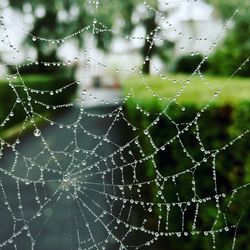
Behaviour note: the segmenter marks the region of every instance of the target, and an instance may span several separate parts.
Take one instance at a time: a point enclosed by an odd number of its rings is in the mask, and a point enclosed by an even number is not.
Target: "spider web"
[[[1,215],[1,223],[5,227],[0,229],[1,249],[157,249],[158,241],[168,242],[173,238],[184,238],[191,241],[193,237],[209,240],[211,248],[217,249],[217,239],[225,233],[231,234],[230,248],[235,249],[237,233],[243,213],[240,211],[235,221],[228,220],[227,213],[238,193],[246,190],[250,184],[237,187],[226,193],[219,192],[215,159],[250,131],[244,131],[231,141],[217,149],[207,150],[201,139],[199,121],[214,99],[218,98],[224,87],[249,60],[242,62],[225,84],[216,89],[206,79],[200,70],[202,65],[206,60],[234,17],[235,13],[209,48],[201,63],[185,82],[181,82],[167,75],[158,72],[159,77],[167,80],[166,84],[177,84],[176,94],[168,98],[162,96],[151,88],[142,72],[143,63],[130,68],[117,69],[117,72],[127,74],[139,71],[141,78],[140,84],[155,98],[164,104],[161,112],[156,114],[145,110],[137,103],[134,108],[144,116],[152,118],[152,122],[143,129],[136,126],[130,119],[126,111],[126,103],[132,99],[136,100],[133,89],[125,96],[119,100],[99,100],[105,108],[89,109],[85,107],[86,97],[96,99],[84,86],[87,80],[83,74],[80,81],[75,81],[55,90],[33,89],[27,86],[19,69],[43,65],[47,67],[58,67],[62,70],[78,61],[87,62],[86,68],[100,70],[111,67],[94,56],[94,47],[89,46],[80,51],[78,56],[67,62],[62,61],[54,62],[30,61],[24,64],[14,65],[17,73],[5,76],[17,98],[13,107],[1,124],[4,129],[16,114],[16,107],[21,106],[25,113],[22,127],[13,143],[1,138],[0,185]],[[197,75],[207,92],[213,90],[210,100],[194,115],[192,120],[185,123],[179,123],[172,118],[168,111],[171,105],[178,105],[178,100],[192,83],[192,78]],[[35,36],[27,32],[27,38],[58,48],[67,41],[86,32],[94,39],[98,33],[108,32],[127,40],[141,40],[146,37],[131,37],[105,26],[102,21],[93,18],[93,22],[80,30],[63,38],[50,39]],[[178,145],[179,153],[187,159],[189,167],[178,172],[173,166],[168,175],[164,175],[158,164],[158,155],[166,153],[173,144]],[[73,85],[81,85],[81,94],[76,102],[64,103],[56,105],[46,103],[46,96],[60,95]],[[154,40],[148,39],[151,50],[158,39],[165,44],[165,40],[157,36],[162,28],[161,23],[167,23],[172,31],[179,32],[168,20],[164,13],[155,9],[146,2],[142,2],[147,10],[155,13],[161,20],[158,27],[146,36],[154,36]],[[174,136],[163,138],[159,145],[156,141],[151,131],[158,127],[162,117],[173,125]],[[183,139],[186,134],[191,132],[195,135],[193,145],[200,148],[203,156],[198,160],[193,157],[190,148]],[[197,187],[202,180],[197,179],[196,172],[205,168],[204,175],[211,180],[211,189],[205,193]],[[1,19],[1,33],[4,38],[1,42],[9,46],[15,54],[20,50],[13,45],[8,35],[8,31],[4,24],[5,15]],[[216,209],[216,216],[207,216],[206,226],[199,223],[199,217],[208,206]],[[36,105],[42,106],[45,111],[64,110],[63,114],[53,118],[35,110]],[[152,166],[153,172],[149,178],[146,174],[145,164]],[[24,136],[25,128],[32,125],[33,135]],[[186,178],[191,184],[187,187],[181,186],[182,178]],[[37,116],[46,123],[40,127],[37,123]],[[88,1],[100,8],[99,1]],[[186,34],[180,33],[181,37],[191,40]],[[151,148],[146,150],[144,146],[145,140]],[[145,56],[143,64],[151,58]],[[151,62],[156,72],[159,68]],[[20,96],[19,88],[26,94]],[[183,112],[188,112],[184,107],[180,107]],[[19,80],[21,84],[15,84],[15,79]],[[167,195],[171,192],[176,198]],[[38,96],[44,96],[42,101]]]

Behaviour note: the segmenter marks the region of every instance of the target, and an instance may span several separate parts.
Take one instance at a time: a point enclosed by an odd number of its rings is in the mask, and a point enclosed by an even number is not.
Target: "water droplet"
[[[68,182],[69,181],[69,177],[68,176],[64,176],[63,179],[64,182]]]
[[[37,137],[39,137],[41,135],[41,131],[39,129],[35,129],[34,131],[34,135]]]
[[[181,237],[181,232],[178,232],[176,233],[177,237]]]

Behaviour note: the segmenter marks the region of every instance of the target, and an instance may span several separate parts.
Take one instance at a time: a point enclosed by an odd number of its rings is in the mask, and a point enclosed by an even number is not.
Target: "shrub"
[[[72,99],[75,94],[76,90],[76,84],[73,84],[69,87],[52,95],[48,92],[43,93],[40,91],[51,91],[59,89],[69,84],[74,82],[74,79],[66,78],[62,75],[36,75],[24,75],[22,79],[26,87],[28,88],[29,94],[32,98],[31,102],[32,104],[33,111],[40,114],[50,110],[46,109],[46,105],[58,105],[68,103]],[[24,89],[22,82],[20,78],[16,78],[9,81],[2,80],[0,83],[0,125],[8,116],[9,121],[5,124],[3,128],[5,129],[14,125],[19,122],[23,121],[24,118],[27,117],[27,110],[29,113],[30,109],[28,105],[28,97]],[[17,95],[19,96],[22,102],[16,103]],[[15,106],[12,113],[11,110],[15,104]],[[40,92],[36,92],[37,89]],[[34,102],[36,99],[37,103]],[[25,112],[24,105],[26,109]]]
[[[173,70],[174,72],[187,73],[191,73],[195,71],[195,70],[202,61],[203,60],[203,56],[199,54],[197,54],[192,56],[190,55],[185,55],[178,58],[176,62]],[[203,71],[206,71],[208,67],[208,65],[206,61],[205,60],[201,67],[202,72]]]
[[[209,66],[211,73],[221,75],[221,74],[229,76],[234,73],[240,76],[250,76],[250,67],[249,60],[244,66],[243,63],[248,57],[250,53],[250,43],[249,39],[250,25],[250,20],[249,18],[250,14],[249,1],[243,0],[209,0],[215,7],[216,10],[221,16],[225,21],[230,19],[235,10],[239,10],[239,15],[233,19],[232,26],[231,24],[226,32],[225,36],[222,40],[220,45],[215,47],[215,52],[209,56]],[[237,70],[240,66],[241,70]]]
[[[250,230],[250,226],[247,219],[249,203],[249,189],[239,189],[233,200],[232,204],[228,209],[227,207],[230,196],[233,189],[250,182],[250,158],[249,156],[250,146],[249,142],[250,138],[249,133],[231,145],[227,144],[248,129],[250,118],[250,102],[244,101],[240,102],[232,104],[219,103],[211,105],[202,115],[198,120],[200,135],[204,148],[200,145],[195,133],[196,129],[194,124],[180,137],[188,153],[197,161],[202,161],[205,155],[203,149],[214,150],[229,145],[216,156],[216,173],[218,193],[224,193],[228,195],[224,198],[220,200],[220,206],[221,212],[225,214],[228,223],[235,224],[241,215],[245,212],[245,215],[241,221],[236,244],[238,249],[245,249],[250,243],[245,233]],[[179,141],[176,139],[153,157],[160,173],[164,176],[175,174],[190,168],[193,165],[190,159],[184,151]],[[162,110],[162,103],[148,100],[142,101],[130,99],[126,106],[126,114],[130,121],[142,131],[155,120],[157,116]],[[201,198],[215,195],[214,188],[212,159],[208,158],[206,162],[202,162],[200,166],[195,170],[195,176],[197,195]],[[174,186],[170,178],[162,191],[164,196],[168,202],[177,202],[177,192],[181,200],[191,200],[193,196],[191,175],[187,175],[176,177],[177,187]],[[177,130],[166,115],[161,115],[156,127],[152,126],[149,131],[155,145],[159,147],[172,138],[177,134]],[[176,244],[176,239],[169,237],[168,242],[169,246],[174,249],[211,249],[211,241],[200,236],[196,237],[178,238],[178,247]],[[197,222],[197,228],[204,230],[210,230],[213,225],[209,223],[217,217],[217,210],[215,202],[209,201],[200,205]],[[168,109],[168,115],[176,122],[180,124],[192,121],[195,115],[200,109],[197,104],[187,104],[185,113],[178,105],[171,105]],[[226,249],[231,248],[233,235],[233,231],[229,231],[216,236],[216,246],[221,249]],[[171,208],[171,215],[169,218],[169,231],[181,231],[179,223],[181,219],[179,208]],[[191,203],[185,214],[185,230],[190,231],[194,217],[195,205]],[[146,170],[144,173],[146,179],[153,179],[156,175],[154,167],[150,160],[142,163]],[[140,143],[146,155],[155,151],[148,139],[142,132]],[[150,191],[153,199],[160,201],[160,197],[156,194],[159,188],[153,186]],[[217,224],[215,228],[226,227],[225,222],[221,216],[218,216]],[[138,101],[142,108],[154,115],[147,116],[136,108]],[[137,158],[141,157],[139,152]],[[156,209],[155,213],[159,213]]]

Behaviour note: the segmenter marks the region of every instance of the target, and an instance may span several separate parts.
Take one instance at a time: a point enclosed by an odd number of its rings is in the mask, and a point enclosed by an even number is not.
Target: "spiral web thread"
[[[93,56],[91,45],[80,51],[78,56],[67,62],[52,62],[30,61],[21,65],[16,65],[16,74],[6,76],[10,87],[16,95],[16,101],[6,118],[1,123],[1,127],[5,127],[15,114],[15,108],[20,105],[26,113],[23,125],[14,142],[9,142],[1,138],[0,184],[1,194],[1,216],[8,226],[6,231],[1,230],[1,249],[41,249],[47,235],[55,233],[56,241],[68,241],[67,249],[135,249],[151,247],[163,239],[178,237],[189,238],[196,237],[209,238],[211,248],[216,248],[216,239],[226,232],[232,234],[231,249],[236,248],[237,231],[240,225],[241,212],[234,224],[227,220],[227,212],[238,192],[247,190],[249,182],[226,193],[218,192],[216,158],[250,131],[244,131],[226,145],[213,150],[206,149],[200,136],[199,120],[210,105],[212,101],[219,97],[224,87],[249,60],[244,61],[219,89],[215,89],[206,79],[200,69],[233,19],[236,12],[209,48],[201,63],[185,82],[181,82],[161,73],[157,76],[167,80],[166,84],[174,84],[179,87],[175,95],[168,99],[155,92],[148,83],[142,72],[142,64],[129,69],[117,69],[117,72],[130,73],[139,72],[142,80],[137,84],[142,84],[153,97],[166,104],[159,114],[151,114],[138,104],[135,111],[146,117],[154,117],[153,122],[143,129],[136,127],[127,115],[124,108],[127,102],[135,97],[133,90],[119,101],[100,100],[103,105],[114,104],[114,108],[105,113],[94,113],[85,107],[85,97],[90,95],[85,87],[76,103],[53,105],[34,99],[38,95],[54,95],[59,95],[73,85],[83,85],[87,79],[83,74],[81,80],[73,82],[53,91],[28,88],[19,71],[22,68],[42,64],[48,67],[67,67],[76,62],[87,61],[86,68],[107,69],[108,65]],[[179,124],[167,113],[170,105],[177,102],[197,74],[206,91],[208,89],[214,91],[210,99],[188,123]],[[161,152],[165,152],[172,143],[178,143],[189,162],[190,168],[164,176],[158,167],[156,159]],[[144,37],[129,37],[107,27],[99,20],[93,17],[93,22],[80,30],[63,38],[50,39],[35,36],[27,32],[27,39],[44,42],[51,46],[58,47],[67,41],[86,32],[92,34],[92,39],[100,32],[109,32],[128,40],[144,40]],[[176,133],[171,139],[162,138],[161,146],[156,144],[151,133],[152,128],[156,128],[163,116],[176,128]],[[212,196],[200,196],[196,186],[198,181],[195,175],[197,169],[206,167],[211,170],[209,178],[214,182],[210,189]],[[51,118],[37,112],[33,108],[34,104],[43,106],[45,110],[54,110],[67,109],[75,113],[74,120],[67,122]],[[181,137],[192,129],[199,146],[205,156],[200,160],[193,159]],[[210,219],[207,228],[198,225],[199,214],[208,203],[217,209],[217,215]],[[70,140],[62,141],[58,138],[50,139],[44,127],[38,128],[36,121],[37,117],[45,121],[47,127],[53,127],[53,131],[61,131],[62,138],[64,133],[70,134]],[[22,151],[25,140],[22,133],[31,122],[34,133],[29,139],[36,148],[34,153]],[[4,21],[7,17],[1,16],[1,42],[10,47],[13,53],[19,53],[19,49],[12,45]],[[182,177],[190,178],[190,186],[186,188],[191,190],[192,196],[183,198],[178,187]],[[162,13],[144,2],[144,6],[161,19],[160,23],[169,23],[169,29],[179,32]],[[164,44],[164,39],[156,36],[162,30],[160,25],[147,36],[155,39],[148,39],[152,49],[157,38]],[[153,173],[150,178],[145,175],[145,163],[153,165]],[[132,136],[122,135],[123,139],[122,144],[113,132],[119,130],[120,125],[124,133]],[[175,191],[176,201],[169,200],[166,196],[169,187]],[[91,121],[101,123],[103,132],[92,130]],[[184,217],[192,212],[191,227],[188,227]],[[150,152],[145,152],[142,140],[150,143]],[[59,233],[48,228],[56,222],[55,228],[60,229]],[[18,96],[20,88],[24,91],[26,98]],[[222,218],[224,226],[217,227],[218,221]],[[179,35],[190,41],[186,34],[180,32]],[[226,208],[221,208],[222,200],[227,202]],[[100,3],[96,1],[90,2],[98,8]],[[85,145],[86,138],[91,141],[91,145]],[[14,79],[20,79],[20,85],[14,83]],[[173,219],[178,226],[172,229]],[[149,190],[154,190],[153,195],[148,195]],[[196,39],[202,43],[208,39]],[[62,214],[61,219],[56,218],[57,214]],[[90,125],[84,122],[90,119]],[[150,59],[146,56],[144,63]],[[153,65],[157,73],[157,66]],[[189,112],[183,108],[183,112]]]

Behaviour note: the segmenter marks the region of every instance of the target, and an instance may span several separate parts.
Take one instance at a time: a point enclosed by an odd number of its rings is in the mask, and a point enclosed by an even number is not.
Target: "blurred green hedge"
[[[231,104],[221,103],[213,104],[198,118],[198,123],[200,138],[204,146],[200,145],[196,137],[196,126],[192,125],[185,133],[181,134],[180,138],[188,153],[197,161],[201,161],[201,165],[197,167],[194,175],[195,177],[197,194],[202,198],[215,195],[213,176],[212,159],[208,157],[206,162],[202,162],[203,159],[206,155],[205,150],[215,150],[221,148],[226,145],[229,145],[216,156],[216,174],[218,193],[225,193],[227,197],[219,199],[220,209],[225,215],[229,225],[236,224],[242,214],[244,215],[239,225],[238,234],[236,244],[236,249],[247,249],[250,245],[250,241],[246,234],[250,232],[250,226],[247,215],[249,219],[249,202],[250,194],[248,186],[239,190],[232,201],[231,206],[227,207],[232,190],[238,187],[250,182],[250,137],[248,133],[231,145],[227,144],[249,128],[250,120],[250,101],[239,101]],[[156,146],[160,147],[177,134],[176,126],[171,122],[167,115],[172,119],[179,124],[184,123],[190,123],[201,109],[197,103],[189,103],[181,107],[177,105],[170,105],[167,110],[167,114],[162,114],[157,124],[150,128],[149,132]],[[143,130],[156,119],[158,115],[163,109],[163,105],[161,101],[155,101],[149,98],[141,100],[130,98],[126,105],[126,114],[131,123],[141,129],[140,145],[146,155],[155,152],[147,136],[143,134]],[[158,169],[163,176],[167,176],[179,173],[194,166],[192,162],[185,152],[183,148],[178,140],[174,140],[154,157]],[[192,188],[192,181],[191,174],[184,174],[176,178],[176,186],[169,180],[162,191],[167,202],[178,202],[176,191],[181,201],[191,200],[194,195]],[[168,243],[169,249],[212,249],[212,236],[198,235],[189,237],[180,237],[177,241],[175,237],[168,237]],[[213,220],[218,216],[215,200],[200,204],[197,222],[197,230],[211,230]],[[231,249],[234,233],[233,229],[228,232],[216,233],[216,249]],[[169,231],[181,231],[181,215],[180,210],[177,205],[176,208],[171,208],[169,220]],[[185,230],[191,232],[194,217],[195,205],[192,201],[185,214]],[[156,172],[151,161],[147,161],[143,164],[145,168],[144,174],[146,179],[152,179],[156,176]],[[157,192],[160,189],[156,187],[150,187],[151,199],[163,202]],[[214,229],[227,226],[223,217],[219,215],[217,224]],[[187,125],[180,125],[181,130]],[[137,158],[141,157],[139,152]],[[147,116],[147,111],[151,114]],[[142,108],[145,112],[141,112]],[[160,250],[162,246],[158,246]],[[140,106],[138,109],[138,102]]]
[[[77,85],[74,81],[74,79],[67,78],[62,74],[52,74],[48,75],[42,74],[43,75],[35,74],[23,75],[22,79],[18,78],[14,78],[7,80],[0,80],[0,125],[7,117],[7,121],[1,129],[2,130],[6,129],[24,120],[27,115],[26,111],[31,112],[31,108],[28,104],[28,96],[25,91],[25,87],[27,89],[31,98],[31,102],[32,106],[34,112],[41,114],[58,111],[53,109],[48,109],[48,105],[59,105],[68,103],[72,99],[76,92]],[[11,111],[13,106],[18,99],[18,95],[21,102],[16,103],[15,107],[11,113]],[[66,86],[71,83],[74,83],[67,88],[61,90],[59,89]],[[53,95],[50,91],[54,91]],[[35,99],[37,102],[36,104]]]
[[[203,60],[204,56],[200,54],[191,55],[189,54],[187,55],[183,55],[177,58],[177,59],[174,64],[174,66],[172,69],[173,72],[180,73],[190,73],[194,72]],[[208,70],[208,66],[209,66],[207,61],[204,61],[201,66],[201,69],[199,69],[203,72],[205,72]]]

